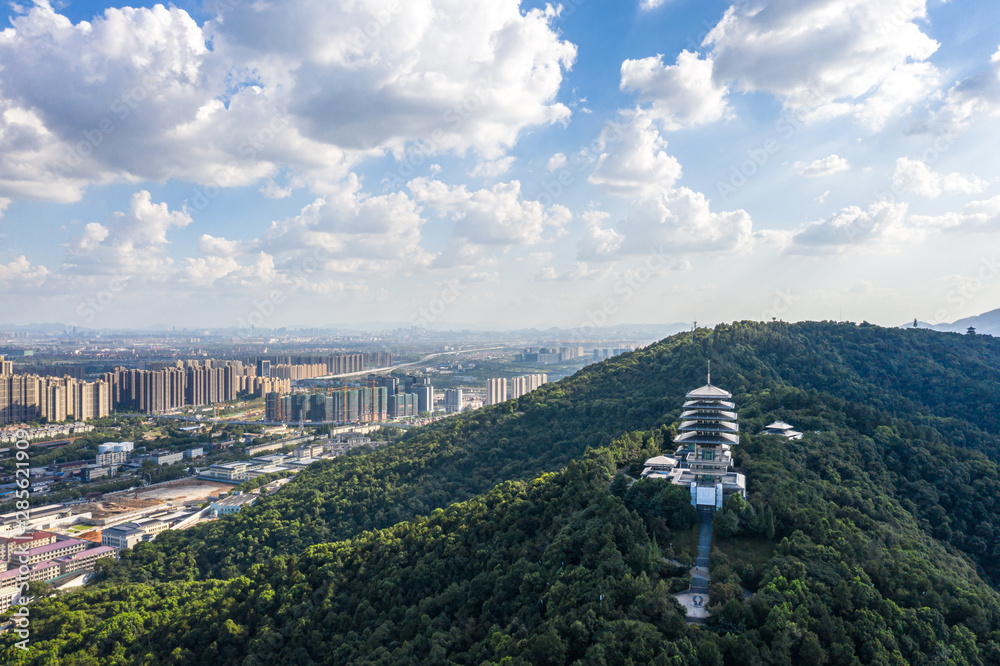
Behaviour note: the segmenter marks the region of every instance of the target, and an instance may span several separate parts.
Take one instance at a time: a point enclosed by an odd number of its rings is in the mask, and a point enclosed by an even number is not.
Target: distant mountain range
[[[975,328],[977,334],[1000,336],[1000,309],[995,309],[979,315],[963,318],[951,323],[932,324],[921,321],[917,321],[917,327],[946,332],[966,333],[970,326]],[[901,328],[913,328],[913,322],[901,325]]]
[[[438,336],[453,333],[471,333],[479,336],[494,334],[504,337],[532,339],[573,339],[584,335],[590,340],[639,339],[657,340],[691,329],[691,323],[675,322],[665,324],[632,324],[574,329],[558,327],[540,328],[507,328],[498,323],[476,325],[444,324],[418,329],[423,335]],[[971,325],[977,333],[1000,337],[1000,308],[949,323],[932,324],[918,319],[916,327],[943,332],[965,333]],[[411,330],[412,324],[401,322],[364,322],[350,325],[330,325],[313,327],[290,326],[280,331],[292,334],[302,331],[320,331],[328,335],[346,335]],[[204,327],[188,327],[182,330],[171,330],[170,326],[160,324],[151,326],[120,329],[103,329],[109,333],[126,333],[146,335],[161,333],[180,336],[197,335],[236,335],[236,330],[232,328]],[[0,323],[0,329],[40,334],[59,335],[71,329],[62,324],[44,323],[17,325]],[[96,333],[98,329],[76,328],[80,334]],[[911,321],[899,325],[900,328],[913,328],[915,324]]]
[[[691,328],[691,324],[682,322],[663,324],[631,324],[575,329],[551,327],[545,329],[533,328],[505,328],[498,323],[494,326],[450,325],[414,329],[410,323],[367,322],[358,324],[309,327],[292,326],[278,330],[292,334],[307,331],[330,335],[356,335],[413,330],[420,335],[439,336],[457,333],[470,333],[481,337],[489,335],[512,338],[563,340],[586,338],[590,340],[639,339],[658,340]],[[239,334],[236,329],[211,327],[175,329],[164,324],[135,328],[103,329],[90,329],[82,327],[68,327],[62,324],[50,323],[37,323],[24,325],[0,324],[0,330],[4,330],[45,335],[60,335],[72,330],[83,336],[98,333],[145,335],[163,334],[182,337],[207,335],[230,336]],[[263,329],[258,334],[265,335],[268,329]]]

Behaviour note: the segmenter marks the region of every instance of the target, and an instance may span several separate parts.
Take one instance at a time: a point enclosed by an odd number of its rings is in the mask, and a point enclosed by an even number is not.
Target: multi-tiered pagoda
[[[720,509],[731,494],[736,493],[746,496],[746,477],[732,466],[732,447],[739,444],[737,417],[731,393],[712,385],[710,374],[706,385],[687,393],[678,434],[674,441],[678,446],[673,458],[662,456],[648,460],[643,476],[651,478],[668,478],[672,483],[690,487],[692,505]]]

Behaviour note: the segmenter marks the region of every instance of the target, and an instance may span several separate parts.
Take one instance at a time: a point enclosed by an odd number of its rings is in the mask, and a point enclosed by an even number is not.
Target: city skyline
[[[222,0],[116,8],[100,1],[7,6],[0,41],[0,278],[7,324],[48,323],[93,330],[149,327],[272,329],[392,322],[438,329],[565,328],[778,319],[863,320],[885,325],[952,322],[1000,306],[1000,266],[987,241],[1000,225],[1000,160],[992,150],[1000,107],[1000,5],[908,0],[737,3],[649,0],[620,3],[426,0],[418,3],[376,0],[348,5],[298,1],[273,5]]]

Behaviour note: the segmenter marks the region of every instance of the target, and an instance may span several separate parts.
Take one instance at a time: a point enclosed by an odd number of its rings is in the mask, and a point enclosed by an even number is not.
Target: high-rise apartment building
[[[531,375],[525,375],[511,379],[511,389],[509,398],[518,398],[538,388],[547,382],[547,374],[533,374]]]
[[[90,382],[80,381],[68,376],[60,378],[21,374],[15,375],[0,375],[0,423],[14,423],[44,418],[51,422],[59,422],[69,420],[85,421],[108,416],[110,408],[110,387],[105,381]]]
[[[445,411],[447,412],[454,413],[461,412],[463,407],[463,392],[461,388],[456,389],[449,389],[445,390]]]
[[[417,409],[417,395],[409,393],[400,393],[388,396],[388,416],[391,418],[399,418],[416,416],[418,412]]]
[[[504,378],[487,379],[486,401],[485,405],[493,405],[501,403],[507,400],[507,380]]]
[[[266,394],[265,399],[265,420],[271,422],[280,422],[283,420],[282,401],[282,396],[279,392],[271,391]]]
[[[413,394],[417,397],[417,406],[418,412],[429,412],[433,410],[433,395],[434,391],[432,386],[428,385],[413,385],[406,392]]]

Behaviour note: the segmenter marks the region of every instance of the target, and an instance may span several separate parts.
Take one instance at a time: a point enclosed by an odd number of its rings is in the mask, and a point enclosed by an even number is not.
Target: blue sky
[[[224,0],[202,4],[8,4],[0,45],[0,277],[6,323],[50,322],[95,328],[156,325],[281,327],[397,322],[436,327],[505,327],[757,319],[853,319],[894,325],[908,320],[949,321],[999,306],[1000,281],[992,244],[1000,225],[1000,160],[995,154],[1000,91],[1000,6],[988,1],[854,0],[721,2],[665,1],[537,3],[455,0],[255,3]]]

